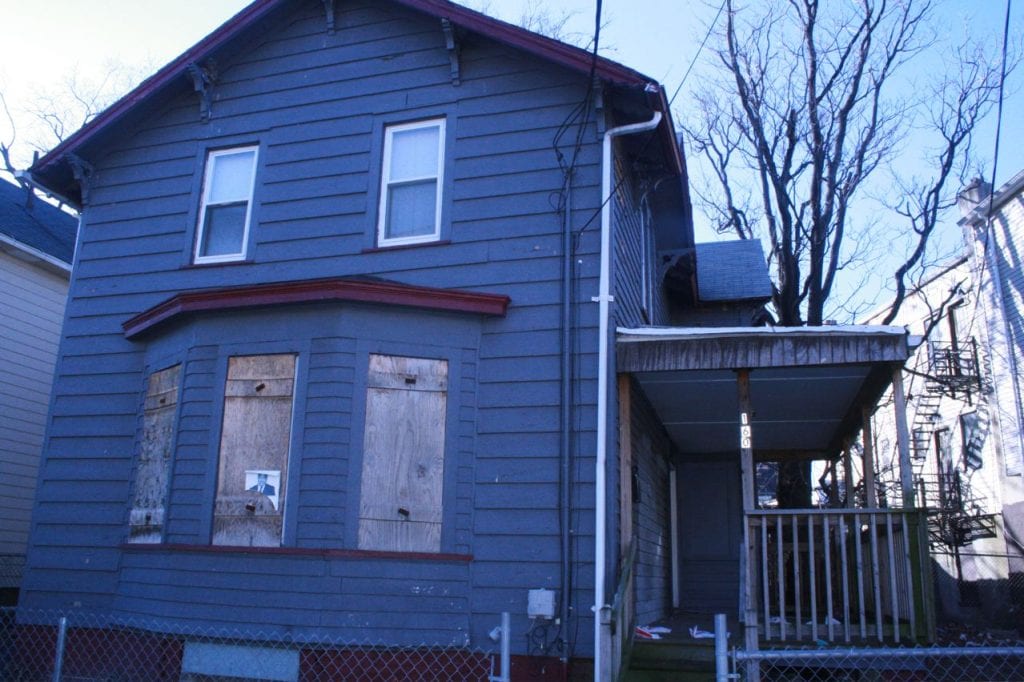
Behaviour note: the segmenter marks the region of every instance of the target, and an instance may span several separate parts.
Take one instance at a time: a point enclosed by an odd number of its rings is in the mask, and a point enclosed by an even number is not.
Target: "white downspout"
[[[608,346],[610,290],[610,263],[611,203],[613,160],[612,142],[615,137],[648,131],[658,127],[663,115],[656,111],[649,121],[608,129],[603,137],[601,238],[599,294],[594,300],[599,303],[599,353],[596,439],[595,512],[595,588],[594,623],[594,682],[609,682],[610,671],[604,669],[607,664],[603,658],[610,652],[602,652],[602,631],[608,624],[611,606],[605,603],[606,521],[607,506],[606,481],[608,410]]]

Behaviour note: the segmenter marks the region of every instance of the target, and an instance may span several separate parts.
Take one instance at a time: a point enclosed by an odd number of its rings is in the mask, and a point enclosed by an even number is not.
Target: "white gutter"
[[[45,252],[4,234],[0,234],[0,244],[8,246],[24,254],[34,260],[39,261],[49,266],[66,274],[71,272],[71,265],[68,263]]]
[[[784,327],[781,326],[747,327],[653,327],[630,328],[620,327],[616,330],[622,342],[641,341],[647,338],[657,337],[668,340],[695,338],[740,337],[750,337],[771,336],[778,337],[827,336],[831,337],[871,335],[878,336],[907,336],[907,330],[904,326],[880,325],[826,325],[822,326]]]
[[[14,172],[14,177],[20,181],[25,182],[42,192],[49,197],[51,197],[75,209],[76,211],[81,212],[82,206],[78,203],[60,194],[55,192],[35,179],[31,172],[27,170],[18,170]]]
[[[612,128],[606,131],[603,140],[601,238],[599,295],[593,300],[599,303],[599,337],[595,496],[595,582],[594,629],[594,682],[608,682],[611,672],[603,669],[607,664],[603,659],[608,652],[602,651],[602,631],[606,629],[610,636],[610,605],[605,603],[606,519],[607,510],[606,479],[608,413],[608,352],[610,287],[610,252],[612,173],[612,142],[615,137],[648,131],[658,127],[663,115],[656,111],[649,121]]]

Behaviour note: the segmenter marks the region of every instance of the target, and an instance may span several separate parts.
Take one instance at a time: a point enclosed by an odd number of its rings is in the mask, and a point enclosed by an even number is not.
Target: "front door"
[[[683,458],[678,468],[680,575],[680,610],[705,613],[737,613],[739,591],[739,558],[741,539],[740,467],[735,456],[699,459]]]

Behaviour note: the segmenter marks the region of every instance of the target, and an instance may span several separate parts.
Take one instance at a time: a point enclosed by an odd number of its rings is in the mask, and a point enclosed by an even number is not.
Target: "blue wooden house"
[[[754,400],[764,414],[794,409],[794,401],[828,395],[799,418],[764,426],[770,453],[821,458],[861,424],[861,405],[879,392],[908,351],[902,331],[834,329],[766,335],[763,307],[771,293],[763,256],[754,242],[695,247],[685,167],[662,86],[621,65],[442,0],[258,0],[33,165],[31,181],[82,208],[82,222],[32,531],[22,606],[108,613],[109,619],[146,619],[170,630],[217,626],[302,638],[337,637],[411,646],[427,643],[484,646],[502,611],[512,613],[513,655],[535,675],[611,678],[633,627],[668,617],[674,608],[736,610],[740,586],[751,587],[743,607],[753,628],[755,588],[740,573],[752,470],[749,440],[741,453],[737,429],[757,414],[729,382],[772,367]],[[826,392],[786,391],[805,375]]]

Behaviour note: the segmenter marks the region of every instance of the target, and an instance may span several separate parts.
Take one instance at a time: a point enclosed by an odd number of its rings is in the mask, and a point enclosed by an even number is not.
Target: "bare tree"
[[[0,91],[0,110],[8,124],[9,133],[4,139],[0,139],[0,168],[0,172],[5,172],[14,177],[16,169],[12,155],[17,139],[17,131],[16,126],[5,97],[2,91]]]
[[[540,0],[527,0],[518,16],[506,16],[505,20],[535,33],[588,50],[592,48],[594,38],[591,27],[584,20],[582,25],[587,25],[590,30],[585,31],[571,30],[572,26],[580,18],[580,12],[574,10],[556,9],[549,3],[545,3]],[[475,10],[493,16],[500,16],[498,8],[493,7],[491,0],[465,0],[462,4]],[[611,22],[605,18],[601,24],[602,31]],[[602,44],[602,52],[608,50],[609,46]]]
[[[902,233],[908,246],[892,276],[897,295],[886,321],[890,322],[901,304],[910,278],[925,266],[925,250],[943,213],[965,176],[973,131],[999,95],[1000,71],[977,52],[959,51],[955,71],[930,90],[906,79],[907,66],[935,44],[930,28],[931,0],[859,0],[855,3],[826,3],[819,0],[777,0],[751,9],[726,0],[726,21],[714,59],[722,79],[712,79],[696,97],[697,118],[683,128],[710,170],[708,182],[694,191],[719,230],[743,238],[766,237],[773,276],[773,305],[780,325],[821,324],[838,277],[853,263],[864,262],[863,248],[882,241],[890,254]],[[933,175],[925,180],[885,182],[892,187],[889,218],[871,221],[872,233],[853,234],[861,225],[850,216],[872,179],[880,181],[912,131],[917,142],[924,128],[931,129]]]
[[[0,120],[9,131],[0,142],[0,170],[14,177],[17,169],[28,167],[34,153],[42,153],[55,146],[87,123],[142,79],[149,66],[130,67],[120,62],[108,62],[103,68],[100,78],[91,78],[73,68],[59,83],[38,88],[28,101],[17,103],[9,100],[0,88]]]

